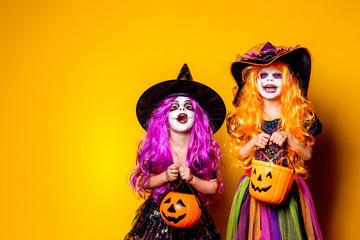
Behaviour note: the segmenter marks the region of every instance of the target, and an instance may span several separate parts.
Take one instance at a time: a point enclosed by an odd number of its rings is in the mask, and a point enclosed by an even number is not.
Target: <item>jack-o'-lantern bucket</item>
[[[260,201],[272,204],[280,204],[285,201],[290,190],[294,180],[296,176],[295,168],[289,168],[272,163],[259,160],[252,160],[252,164],[250,180],[249,192],[251,196]]]
[[[166,195],[162,201],[160,206],[160,210],[161,216],[166,223],[171,226],[181,228],[188,228],[192,226],[197,223],[200,218],[201,214],[200,202],[194,194],[190,194],[172,191]]]

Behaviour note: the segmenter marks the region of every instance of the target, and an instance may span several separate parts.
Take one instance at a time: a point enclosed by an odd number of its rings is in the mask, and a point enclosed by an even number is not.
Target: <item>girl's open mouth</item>
[[[178,122],[182,123],[183,124],[187,122],[188,120],[188,118],[186,114],[182,113],[180,114],[179,114],[177,118]]]
[[[274,85],[270,84],[263,86],[264,91],[268,93],[275,93],[278,87]]]

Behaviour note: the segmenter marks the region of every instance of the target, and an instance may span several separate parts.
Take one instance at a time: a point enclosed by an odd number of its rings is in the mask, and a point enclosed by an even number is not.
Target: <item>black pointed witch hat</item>
[[[146,130],[147,128],[148,121],[154,109],[156,109],[158,103],[168,98],[178,96],[185,96],[194,99],[204,109],[208,116],[214,133],[222,126],[226,113],[225,105],[222,99],[214,90],[207,86],[198,82],[193,81],[190,71],[186,63],[184,64],[177,78],[177,79],[161,82],[149,88],[142,94],[137,103],[136,112],[138,119],[142,127]]]

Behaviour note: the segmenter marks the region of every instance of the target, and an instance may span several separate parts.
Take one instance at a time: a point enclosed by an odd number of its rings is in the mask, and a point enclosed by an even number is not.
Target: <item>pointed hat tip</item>
[[[185,63],[181,69],[179,74],[177,78],[179,80],[193,80],[192,76],[191,75],[190,71],[187,64]]]

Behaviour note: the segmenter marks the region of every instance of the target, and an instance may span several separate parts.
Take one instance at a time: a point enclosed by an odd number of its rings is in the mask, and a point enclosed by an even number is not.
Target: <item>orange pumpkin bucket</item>
[[[162,201],[160,206],[160,210],[161,216],[166,223],[171,226],[181,228],[188,228],[192,226],[197,223],[200,218],[202,210],[201,210],[199,201],[194,194],[190,194],[172,191],[166,195]]]
[[[250,180],[249,192],[251,196],[260,201],[272,204],[280,204],[285,201],[290,190],[296,175],[295,169],[293,167],[292,169],[269,162],[258,160],[253,160],[252,164]]]

